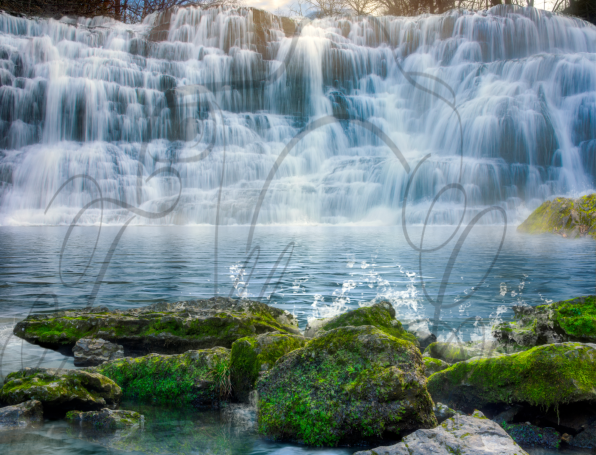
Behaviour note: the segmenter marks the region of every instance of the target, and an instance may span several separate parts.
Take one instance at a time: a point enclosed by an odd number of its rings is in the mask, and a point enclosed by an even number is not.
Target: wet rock
[[[15,335],[26,340],[53,349],[72,348],[80,338],[93,337],[124,345],[125,355],[141,355],[149,352],[169,354],[176,354],[195,349],[204,349],[218,346],[230,348],[233,342],[241,338],[276,331],[284,333],[300,334],[297,320],[291,313],[257,302],[231,299],[219,297],[204,300],[163,303],[123,311],[115,310],[111,311],[104,307],[65,311],[44,315],[32,315],[17,324],[14,330]]]
[[[304,347],[283,356],[257,384],[258,396],[258,429],[261,434],[276,440],[290,440],[309,445],[332,446],[353,441],[369,440],[378,437],[397,437],[405,432],[420,428],[431,428],[437,425],[432,402],[427,391],[421,354],[413,343],[390,335],[370,325],[355,327],[351,326],[332,329],[313,339]]]
[[[573,437],[568,440],[569,445],[573,447],[596,449],[596,425],[591,425],[583,429],[580,433]]]
[[[558,449],[561,441],[561,435],[553,428],[541,428],[528,423],[524,423],[520,424],[502,424],[502,426],[507,433],[519,444],[524,447],[540,447]]]
[[[400,322],[395,319],[395,310],[389,301],[383,301],[369,306],[361,307],[331,318],[321,319],[310,321],[304,332],[305,337],[312,338],[339,327],[345,327],[350,326],[357,327],[367,325],[373,326],[390,335],[417,344],[416,337],[405,330]]]
[[[61,417],[71,410],[97,410],[107,407],[115,408],[119,403],[122,393],[120,387],[110,379],[100,374],[77,370],[66,370],[35,368],[26,368],[8,375],[0,392],[0,400],[11,405],[25,402],[31,400],[39,400],[43,405],[44,414],[49,417]]]
[[[589,235],[596,238],[596,219],[594,215],[596,212],[596,194],[591,194],[578,199],[556,198],[552,201],[546,201],[539,207],[518,227],[518,231],[532,234],[547,233],[555,233],[568,238],[575,238]]]
[[[522,306],[513,307],[516,321],[510,322],[505,322],[496,326],[493,331],[493,336],[505,345],[533,346],[572,341],[596,343],[596,296],[586,296],[534,307]]]
[[[255,390],[255,385],[258,378],[272,367],[279,358],[288,353],[304,346],[307,340],[302,336],[277,333],[270,333],[252,337],[248,337],[238,340],[232,345],[231,354],[231,382],[234,395],[240,402],[248,403],[250,391]]]
[[[425,366],[425,375],[427,378],[436,372],[441,371],[450,367],[451,365],[443,360],[430,358],[431,357],[423,357],[423,361]]]
[[[494,417],[491,419],[499,424],[508,423],[512,422],[515,417],[520,411],[523,408],[520,406],[511,406],[494,416]]]
[[[27,428],[43,422],[43,407],[41,402],[36,400],[30,400],[17,405],[0,408],[0,431]]]
[[[66,415],[66,420],[74,424],[78,424],[82,426],[89,426],[99,430],[113,430],[137,426],[143,426],[144,420],[144,416],[134,411],[118,410],[113,410],[105,408],[99,411],[79,412],[81,411],[69,411]]]
[[[172,15],[175,11],[172,7],[163,12],[159,13],[156,18],[154,25],[150,32],[148,37],[149,41],[155,42],[166,41],[168,37]]]
[[[481,408],[490,404],[515,404],[535,406],[547,409],[573,403],[588,403],[596,400],[596,344],[562,343],[536,347],[520,353],[456,363],[449,368],[434,374],[429,378],[428,389],[434,400],[464,411]]]
[[[87,371],[101,374],[112,380],[120,386],[124,397],[154,403],[188,403],[197,406],[218,406],[221,401],[229,400],[231,394],[230,373],[230,350],[223,348],[214,348],[202,350],[189,351],[179,355],[170,355],[150,354],[146,356],[135,358],[125,358],[104,363]]]
[[[357,452],[353,455],[450,455],[454,454],[477,455],[495,454],[504,455],[528,455],[500,426],[484,417],[482,413],[477,411],[471,416],[465,416],[457,415],[447,420],[435,429],[421,429],[407,436],[399,443],[393,446],[379,447],[372,450]]]
[[[122,346],[107,341],[100,338],[83,338],[77,341],[73,349],[75,366],[94,366],[110,360],[113,360],[124,357],[124,351]]]

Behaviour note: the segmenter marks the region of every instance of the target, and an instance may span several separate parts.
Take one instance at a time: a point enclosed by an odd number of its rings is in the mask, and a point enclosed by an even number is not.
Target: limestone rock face
[[[303,347],[307,341],[303,336],[275,333],[269,333],[252,337],[248,337],[238,340],[232,345],[231,354],[231,382],[234,395],[239,401],[248,403],[250,392],[254,390],[257,379],[271,368],[280,357],[292,351]]]
[[[0,400],[11,405],[22,403],[31,400],[36,400],[42,402],[45,416],[64,416],[69,410],[97,410],[107,407],[115,408],[119,403],[122,393],[121,389],[115,382],[100,374],[77,370],[66,370],[35,368],[26,368],[8,375],[0,392]]]
[[[90,426],[95,429],[106,430],[113,430],[136,426],[141,426],[144,421],[144,416],[134,411],[118,410],[113,410],[105,408],[99,411],[91,411],[87,412],[73,411],[68,412],[66,416],[66,420],[75,424],[77,423],[83,426]]]
[[[122,346],[107,341],[100,338],[83,338],[77,341],[73,349],[74,357],[75,357],[74,364],[76,366],[94,366],[110,360],[113,360],[124,357],[124,351]]]
[[[228,400],[231,394],[230,375],[230,350],[223,348],[215,348],[202,350],[191,351],[178,355],[169,355],[151,354],[141,357],[120,359],[104,363],[86,370],[104,375],[112,380],[122,388],[124,397],[155,403],[186,403],[198,406],[217,406],[222,401]]]
[[[0,408],[0,431],[18,429],[22,429],[33,426],[42,422],[43,420],[43,407],[41,402],[36,400],[30,400],[17,405]]]
[[[258,397],[258,429],[260,433],[277,440],[290,440],[310,445],[330,446],[380,437],[400,437],[403,432],[436,426],[432,400],[427,391],[421,354],[413,343],[387,334],[375,327],[367,325],[356,327],[351,326],[332,329],[311,340],[304,348],[295,350],[283,356],[257,383]]]
[[[532,234],[547,233],[553,233],[561,235],[564,237],[575,238],[590,235],[596,238],[596,194],[591,194],[578,199],[556,198],[552,201],[546,201],[539,207],[518,227],[518,231]]]
[[[123,311],[115,310],[111,311],[104,307],[65,311],[44,315],[32,315],[17,324],[14,330],[15,335],[28,341],[53,349],[59,349],[63,347],[73,347],[80,338],[93,337],[124,345],[125,355],[142,355],[148,353],[178,354],[189,350],[204,349],[218,346],[230,348],[233,342],[240,338],[276,331],[287,333],[300,334],[297,320],[291,313],[257,302],[231,299],[219,297],[204,300],[163,303]]]
[[[358,452],[353,455],[450,455],[454,454],[467,455],[528,455],[500,426],[484,417],[482,413],[477,411],[471,416],[457,415],[447,420],[435,429],[421,429],[405,437],[402,442],[392,446],[378,447],[372,450]]]
[[[516,321],[510,322],[504,322],[496,326],[493,331],[493,336],[503,344],[516,344],[522,346],[533,346],[572,341],[596,343],[596,296],[586,296],[534,307],[513,307]]]
[[[375,327],[389,335],[409,341],[417,345],[418,343],[416,336],[408,332],[404,329],[399,321],[395,319],[396,313],[390,302],[384,301],[372,305],[362,307],[347,312],[331,318],[311,320],[304,333],[305,337],[312,338],[339,327],[355,326],[354,327],[369,325]]]
[[[436,373],[429,378],[428,389],[435,401],[439,401],[466,412],[491,404],[518,404],[536,406],[546,409],[574,403],[587,403],[596,401],[596,345],[569,342],[535,347],[519,353],[456,363],[449,368]]]

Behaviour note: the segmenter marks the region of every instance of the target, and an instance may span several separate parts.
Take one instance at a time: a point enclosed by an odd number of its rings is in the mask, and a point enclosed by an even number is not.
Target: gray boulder
[[[477,410],[472,416],[457,415],[447,420],[436,428],[428,430],[419,430],[406,437],[399,443],[393,446],[379,447],[372,450],[358,452],[353,455],[450,455],[454,454],[465,455],[485,455],[489,454],[502,455],[528,455],[500,426],[488,419]]]
[[[73,349],[75,366],[95,366],[105,362],[125,357],[123,346],[98,338],[89,338],[83,338],[77,341]]]
[[[569,445],[573,447],[586,448],[592,449],[596,448],[596,424],[587,426],[587,427],[573,438],[570,438]]]
[[[42,402],[35,400],[31,400],[17,405],[0,408],[0,431],[6,430],[21,429],[30,427],[40,423],[43,421],[43,411]]]

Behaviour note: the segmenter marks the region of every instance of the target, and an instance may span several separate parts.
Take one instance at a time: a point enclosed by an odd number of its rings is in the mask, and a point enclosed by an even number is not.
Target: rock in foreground
[[[572,341],[592,343],[596,342],[596,296],[586,296],[535,307],[513,307],[516,321],[510,322],[504,322],[496,326],[493,331],[493,336],[503,344],[515,344],[523,346],[532,346]]]
[[[547,233],[553,233],[561,235],[565,237],[574,238],[590,235],[596,239],[596,194],[592,194],[578,199],[557,198],[552,201],[546,201],[539,207],[518,227],[518,231],[532,234]]]
[[[30,400],[17,405],[0,408],[0,431],[6,430],[23,429],[39,423],[43,421],[43,407],[41,402],[36,400]]]
[[[351,326],[355,327],[364,326],[373,326],[386,333],[391,336],[409,341],[417,345],[418,343],[416,336],[406,331],[398,320],[395,319],[396,313],[390,302],[383,301],[369,306],[361,307],[331,318],[314,320],[310,322],[305,331],[305,337],[310,338],[320,335],[337,328]]]
[[[115,382],[100,374],[87,372],[79,370],[66,370],[35,368],[26,368],[8,375],[0,392],[0,400],[11,405],[25,402],[31,400],[39,400],[43,405],[44,415],[51,417],[61,417],[71,410],[97,410],[107,407],[115,408],[119,403],[122,392],[119,386]]]
[[[258,383],[258,428],[260,433],[277,440],[290,440],[314,446],[335,446],[341,443],[366,440],[378,437],[401,437],[405,432],[421,428],[433,428],[436,424],[432,401],[427,391],[421,354],[411,342],[391,336],[372,326],[337,328],[311,340],[305,347],[286,354]]]
[[[457,415],[447,420],[435,429],[421,429],[404,438],[402,442],[392,446],[380,447],[367,451],[358,452],[353,455],[451,455],[455,454],[466,455],[528,455],[500,426],[484,417],[480,412],[476,411],[472,416],[465,416]]]
[[[53,349],[73,347],[78,340],[87,337],[101,338],[124,346],[127,355],[133,354],[156,353],[175,354],[194,349],[204,349],[218,346],[230,348],[233,342],[240,338],[274,331],[299,334],[297,319],[288,312],[257,302],[236,300],[220,297],[205,300],[171,303],[161,303],[124,311],[115,310],[111,311],[104,307],[59,312],[47,315],[32,315],[17,324],[14,330],[15,335],[28,341]]]
[[[124,357],[124,351],[122,346],[107,341],[100,338],[83,338],[77,341],[73,349],[75,366],[95,366],[108,361]]]
[[[91,411],[87,412],[73,411],[68,412],[66,416],[66,420],[72,423],[79,424],[83,426],[90,426],[96,429],[109,430],[119,429],[136,426],[140,426],[144,420],[143,416],[137,412],[121,410],[112,410],[105,408],[99,411]]]
[[[434,400],[464,411],[481,408],[489,404],[522,404],[536,406],[545,409],[571,403],[596,401],[596,344],[563,343],[536,347],[524,352],[492,358],[488,358],[456,363],[448,369],[436,373],[429,378],[428,389]]]
[[[112,380],[122,388],[124,397],[138,399],[144,401],[164,403],[189,403],[199,406],[217,406],[221,400],[227,400],[231,392],[229,373],[230,361],[230,350],[223,348],[214,348],[202,350],[191,351],[178,355],[170,355],[150,354],[146,356],[135,358],[126,358],[105,363],[89,370],[104,375]]]
[[[303,336],[275,333],[270,333],[252,337],[243,338],[233,343],[231,351],[231,382],[235,397],[242,402],[248,402],[249,393],[255,389],[256,382],[260,376],[271,368],[280,357],[305,345],[306,340]]]

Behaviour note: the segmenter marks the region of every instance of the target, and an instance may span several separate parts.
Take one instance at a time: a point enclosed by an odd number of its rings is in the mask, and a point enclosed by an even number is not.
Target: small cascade
[[[0,13],[0,225],[68,225],[79,213],[78,224],[124,223],[133,215],[135,224],[318,224],[399,224],[403,212],[410,223],[452,224],[470,218],[494,204],[506,210],[508,222],[515,222],[548,197],[594,191],[596,168],[596,27],[586,22],[533,9],[502,5],[481,12],[459,11],[416,17],[327,18],[313,21],[294,21],[251,8],[183,8],[149,16],[142,24],[124,24],[105,18],[26,19]],[[493,210],[483,217],[482,223],[502,223],[502,213]],[[433,198],[447,185],[456,183],[464,190],[445,190],[428,215]],[[407,194],[407,210],[401,210]]]

